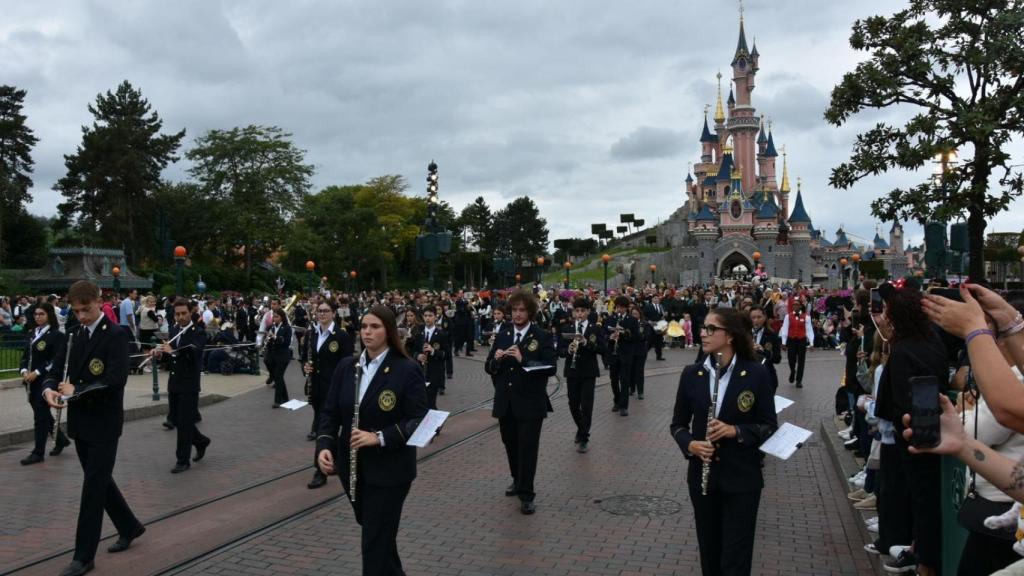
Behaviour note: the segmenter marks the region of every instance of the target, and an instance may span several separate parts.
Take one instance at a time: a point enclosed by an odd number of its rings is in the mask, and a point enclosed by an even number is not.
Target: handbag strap
[[[967,377],[963,394],[971,394],[974,398],[975,403],[974,410],[974,439],[977,440],[978,436],[979,404],[980,399],[974,381],[972,366],[968,365]],[[968,489],[967,497],[972,497],[977,496],[976,485],[976,472],[972,469],[970,469],[971,480]],[[962,413],[962,424],[966,422],[966,409]]]

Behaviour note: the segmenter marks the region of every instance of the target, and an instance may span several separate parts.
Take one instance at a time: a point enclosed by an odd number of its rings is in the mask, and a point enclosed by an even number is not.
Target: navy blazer
[[[765,325],[762,332],[760,344],[764,350],[757,353],[762,365],[768,372],[773,387],[773,391],[778,389],[778,378],[775,364],[780,364],[782,357],[782,346],[780,336]]]
[[[32,341],[35,331],[31,332],[21,359],[19,368],[30,372],[35,371],[39,373],[30,390],[35,393],[41,390],[49,372],[52,368],[51,364],[57,364],[56,359],[64,360],[63,349],[66,338],[58,329],[49,328],[46,333],[34,342]]]
[[[68,343],[71,347],[68,371],[71,384],[75,386],[75,393],[80,396],[69,400],[67,409],[68,435],[72,438],[93,442],[112,442],[121,435],[123,426],[123,395],[128,375],[129,363],[129,336],[128,332],[104,316],[90,339],[87,327],[82,326],[68,335]],[[56,390],[64,378],[64,354],[55,358],[43,387]]]
[[[275,335],[272,341],[269,345],[268,354],[276,359],[287,359],[291,357],[291,351],[292,329],[290,325],[282,323],[278,327]]]
[[[307,362],[312,363],[313,371],[310,376],[311,382],[311,400],[318,406],[322,404],[329,391],[333,375],[341,360],[352,357],[354,353],[354,343],[348,332],[341,328],[340,323],[335,322],[333,329],[322,345],[318,348],[317,326],[306,332],[307,337],[303,342],[300,358],[303,365]]]
[[[170,368],[168,380],[168,392],[173,393],[198,394],[200,390],[200,380],[203,367],[203,352],[206,342],[206,333],[203,328],[193,324],[171,345],[175,351],[170,357]],[[180,332],[181,327],[175,324],[169,334],[171,340]]]
[[[495,359],[495,352],[499,349],[508,349],[514,345],[514,324],[506,321],[496,336],[485,363],[485,371],[491,375],[495,393],[492,416],[501,418],[509,414],[520,420],[545,419],[548,412],[553,411],[546,389],[548,378],[557,373],[557,353],[552,343],[551,335],[535,323],[531,324],[519,345],[524,360],[521,364],[511,357],[503,357],[500,361]],[[527,372],[523,366],[550,366],[550,368]]]
[[[369,385],[359,407],[359,428],[366,431],[381,432],[384,438],[384,446],[364,448],[359,451],[359,471],[364,483],[377,486],[396,486],[411,482],[416,476],[416,448],[405,444],[428,411],[425,382],[419,364],[392,349],[388,353]],[[331,386],[322,409],[317,441],[317,454],[326,448],[332,451],[336,470],[347,488],[349,480],[349,441],[353,416],[356,385],[354,381],[356,357],[351,356],[341,360],[331,379]]]
[[[428,383],[442,388],[445,381],[445,368],[447,351],[449,347],[449,335],[436,324],[429,342],[434,350],[432,354],[428,355],[425,370],[425,375]],[[412,348],[409,352],[414,359],[419,356],[425,344],[426,327],[422,325],[412,338]]]
[[[735,438],[717,441],[710,472],[710,489],[730,493],[757,491],[764,486],[759,446],[774,433],[778,426],[769,375],[760,362],[737,358],[727,390],[718,399],[720,407],[718,419],[724,423],[737,426],[740,434]],[[689,460],[688,483],[691,488],[701,488],[703,461],[689,453],[688,446],[692,440],[706,439],[707,418],[711,401],[711,374],[702,364],[694,364],[685,368],[680,378],[670,431],[685,456]]]
[[[568,347],[575,336],[575,320],[566,326],[568,330],[559,334],[559,355],[565,358],[563,373],[567,378],[576,378],[585,379],[596,378],[600,376],[597,357],[605,353],[605,343],[601,332],[603,328],[589,321],[583,335],[583,339],[577,350],[576,359],[576,368],[572,370],[572,354],[568,354]]]

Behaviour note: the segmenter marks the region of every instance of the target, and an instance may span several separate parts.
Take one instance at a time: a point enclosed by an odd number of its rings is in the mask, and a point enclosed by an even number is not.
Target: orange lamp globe
[[[854,263],[858,263],[861,259],[861,255],[859,254],[853,254],[851,257],[851,258]]]
[[[185,258],[187,254],[185,247],[179,245],[175,247],[173,253],[175,258]]]
[[[846,266],[848,265],[848,261],[847,258],[841,258],[840,260],[840,264],[845,267]]]
[[[655,264],[651,264],[650,266],[650,270],[653,272],[657,270],[657,265]]]
[[[353,270],[349,273],[350,278],[355,278],[358,276],[357,271]]]
[[[543,257],[538,257],[536,260],[536,262],[538,266],[543,266],[545,262],[545,258]]]
[[[307,271],[312,272],[315,268],[315,262],[311,260],[308,260],[305,264]]]
[[[609,254],[603,254],[601,257],[602,261],[606,264],[610,261],[610,257],[611,258]]]
[[[122,270],[118,267],[116,266],[112,268],[112,273],[115,277],[120,275],[121,271]]]
[[[759,251],[754,251],[756,252],[753,252],[752,256],[755,261],[760,260],[762,255],[761,254]]]
[[[568,269],[572,268],[572,264],[570,261],[566,261],[564,264],[564,268],[567,269]]]
[[[515,274],[515,279],[517,283],[521,280],[521,274],[517,274],[519,273]]]

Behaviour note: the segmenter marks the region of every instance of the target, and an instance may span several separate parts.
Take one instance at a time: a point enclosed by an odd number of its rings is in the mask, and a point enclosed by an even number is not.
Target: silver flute
[[[571,345],[573,349],[572,354],[570,369],[576,370],[576,365],[578,353],[580,338],[579,326],[578,323],[575,327],[574,339]]]
[[[349,494],[351,502],[356,502],[357,470],[357,466],[358,448],[351,446],[351,433],[358,429],[359,425],[360,396],[360,392],[362,373],[362,367],[358,358],[355,364],[354,387],[354,402],[352,423],[350,435],[350,448],[349,452],[350,464],[349,469],[350,483]]]
[[[68,338],[65,361],[64,365],[62,383],[70,383],[69,371],[69,363],[72,346],[75,334],[71,334]],[[59,430],[64,403],[62,400],[56,410],[56,421],[52,431],[51,432],[51,437],[55,439],[56,435]]]
[[[711,401],[708,411],[705,438],[707,438],[707,431],[715,418],[716,412],[719,389],[719,371],[721,367],[722,357],[722,353],[716,353],[716,364],[712,370],[712,379],[713,387]],[[711,465],[710,460],[703,462],[701,478],[701,493],[706,496],[708,493]]]

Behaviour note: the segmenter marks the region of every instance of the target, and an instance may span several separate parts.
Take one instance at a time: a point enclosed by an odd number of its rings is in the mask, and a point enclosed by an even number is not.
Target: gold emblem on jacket
[[[533,340],[528,344],[527,349],[530,352],[536,352],[539,347],[539,344],[537,340]]]
[[[383,411],[388,412],[394,409],[397,402],[397,398],[395,394],[392,390],[385,390],[379,395],[378,402],[379,408]]]
[[[46,342],[42,340],[40,340],[36,345],[36,350],[40,352],[44,351],[46,347]]]
[[[755,401],[755,394],[748,390],[743,392],[739,395],[737,403],[739,410],[744,413],[749,412],[753,408]]]
[[[88,366],[90,373],[95,376],[98,376],[103,373],[104,369],[104,363],[99,358],[95,358],[91,360]]]
[[[331,353],[337,353],[339,349],[339,344],[337,341],[333,341],[329,344],[328,348]]]

